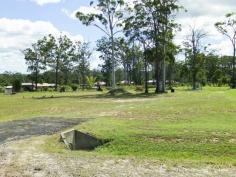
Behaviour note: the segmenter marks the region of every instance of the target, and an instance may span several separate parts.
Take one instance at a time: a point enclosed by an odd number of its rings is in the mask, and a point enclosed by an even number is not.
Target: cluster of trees
[[[191,84],[193,89],[197,89],[199,84],[203,85],[208,84],[219,85],[230,84],[232,88],[236,88],[235,51],[236,53],[236,14],[232,13],[226,15],[226,20],[215,24],[217,30],[231,40],[233,51],[233,56],[219,56],[213,51],[209,51],[208,46],[204,44],[204,40],[208,35],[201,29],[192,28],[184,41],[184,47],[176,46],[173,41],[176,33],[181,28],[175,21],[175,14],[183,8],[178,5],[178,0],[141,0],[125,3],[124,0],[97,0],[99,1],[90,3],[91,8],[94,8],[94,13],[85,14],[77,11],[76,17],[86,26],[94,26],[103,32],[104,36],[97,41],[96,50],[100,52],[99,58],[103,61],[100,66],[100,70],[89,70],[89,64],[91,53],[88,43],[75,42],[66,36],[61,36],[57,38],[51,35],[45,37],[39,40],[29,48],[24,51],[26,62],[28,66],[28,70],[32,72],[31,80],[36,83],[43,81],[48,82],[56,82],[56,90],[59,84],[67,85],[73,83],[85,85],[87,76],[92,76],[98,80],[107,82],[107,86],[116,87],[116,84],[123,80],[125,84],[145,85],[145,93],[148,93],[148,80],[154,80],[156,93],[162,93],[166,91],[167,83],[170,89],[174,83],[186,83]],[[184,54],[184,60],[178,61],[175,57],[180,53]]]
[[[111,84],[113,88],[116,86],[116,80],[115,71],[118,66],[123,66],[124,77],[127,82],[133,81],[136,84],[141,84],[144,80],[145,89],[145,93],[148,93],[148,82],[150,69],[154,72],[153,78],[156,82],[156,93],[161,93],[165,92],[167,80],[171,88],[173,78],[177,78],[176,71],[182,69],[181,73],[188,72],[191,76],[187,79],[184,74],[182,80],[191,81],[193,90],[197,89],[199,80],[206,80],[206,82],[215,83],[217,79],[221,83],[226,83],[230,80],[232,88],[236,87],[235,59],[236,31],[236,15],[233,13],[227,14],[225,21],[216,23],[215,26],[219,32],[229,38],[233,46],[233,56],[230,60],[222,61],[222,59],[227,57],[219,57],[214,54],[207,52],[207,46],[202,45],[202,40],[208,35],[199,29],[192,28],[190,34],[184,42],[184,48],[180,49],[180,47],[175,45],[173,41],[175,32],[181,28],[175,21],[175,14],[183,8],[178,5],[178,0],[142,0],[125,3],[124,0],[98,0],[97,3],[91,2],[90,5],[96,13],[85,14],[77,11],[76,17],[86,26],[94,26],[103,31],[105,35],[102,39],[98,41],[98,49],[101,53],[100,57],[104,62],[103,71],[107,76],[107,80],[112,80]],[[182,50],[186,57],[184,62],[176,62],[176,55]],[[206,71],[210,69],[208,65],[213,57],[217,62],[213,63],[216,70]],[[227,64],[227,73],[225,70],[222,62]]]
[[[93,25],[103,31],[105,35],[101,41],[99,41],[99,48],[103,55],[101,57],[105,62],[105,64],[111,71],[112,88],[116,88],[115,71],[119,58],[115,56],[119,55],[127,75],[131,70],[137,76],[141,74],[140,71],[144,69],[145,75],[145,92],[148,92],[147,82],[148,68],[148,64],[153,64],[155,71],[156,89],[156,93],[160,93],[165,92],[165,72],[168,49],[173,45],[173,34],[178,25],[174,23],[173,13],[180,9],[177,3],[177,0],[145,0],[135,1],[131,4],[129,3],[125,4],[124,0],[99,0],[97,3],[91,2],[90,6],[94,8],[97,13],[85,14],[78,11],[76,15],[81,22],[86,25]],[[119,40],[116,36],[125,36],[123,40]],[[110,46],[104,50],[103,49],[105,45]],[[144,68],[140,70],[142,62]],[[177,50],[175,46],[173,50]],[[123,44],[119,43],[123,41]],[[168,52],[174,55],[174,53]],[[135,73],[136,70],[139,73]],[[121,48],[119,44],[121,44]]]
[[[89,71],[89,61],[91,54],[88,43],[84,43],[77,41],[75,42],[66,36],[61,36],[57,38],[51,35],[44,37],[33,44],[31,48],[27,48],[24,52],[26,63],[28,65],[28,69],[32,74],[32,80],[36,85],[37,90],[37,85],[39,81],[40,72],[44,71],[43,76],[44,80],[51,81],[54,76],[53,82],[55,82],[55,89],[58,90],[58,84],[68,85],[73,75],[75,80],[80,80],[85,86],[86,77]]]

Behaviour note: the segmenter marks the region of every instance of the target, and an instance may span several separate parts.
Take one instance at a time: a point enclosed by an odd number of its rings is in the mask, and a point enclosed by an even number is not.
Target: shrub
[[[49,93],[50,92],[54,92],[55,90],[55,88],[48,88]]]
[[[73,92],[77,91],[78,87],[78,86],[74,84],[72,85],[71,86],[72,91],[75,91]]]
[[[20,92],[21,90],[21,84],[22,86],[21,80],[17,79],[13,80],[12,84],[14,92]]]
[[[89,89],[93,88],[95,83],[96,83],[96,77],[90,76],[88,77],[86,77]]]
[[[66,87],[62,86],[60,88],[60,92],[65,92],[66,91]]]
[[[0,86],[0,93],[3,93],[4,91],[4,87]]]
[[[143,86],[136,86],[135,91],[138,92],[143,92],[144,90]]]

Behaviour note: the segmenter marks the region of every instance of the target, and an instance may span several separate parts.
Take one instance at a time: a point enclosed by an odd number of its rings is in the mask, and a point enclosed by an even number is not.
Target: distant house
[[[5,94],[9,94],[7,95],[13,94],[13,86],[6,86],[5,89]]]
[[[120,84],[121,85],[131,85],[135,83],[133,81],[123,80],[122,82],[121,80],[119,84],[116,84],[119,85]]]
[[[97,86],[98,85],[102,86],[106,86],[106,82],[100,81],[95,84]]]
[[[122,85],[129,85],[131,83],[129,81],[125,80],[124,80],[119,83]]]
[[[152,84],[152,85],[156,84],[156,80],[148,80],[148,84]]]
[[[49,89],[50,88],[55,88],[56,84],[50,83],[40,83],[37,85],[38,89],[45,90]],[[36,87],[36,86],[35,85],[35,87]]]
[[[31,91],[36,90],[36,85],[35,83],[31,84],[33,83],[22,83],[22,90],[27,91]],[[41,90],[47,90],[49,88],[54,88],[55,86],[55,84],[43,83],[38,83],[37,86],[38,89]]]
[[[21,86],[23,91],[33,91],[35,87],[35,85],[31,83],[22,83]]]

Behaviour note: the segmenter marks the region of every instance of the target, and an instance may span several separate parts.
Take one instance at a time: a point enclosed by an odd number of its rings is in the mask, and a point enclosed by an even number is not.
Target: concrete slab
[[[101,145],[104,144],[102,140],[98,139],[95,137],[89,134],[85,133],[72,129],[73,130],[66,131],[61,133],[60,140],[60,141],[65,143],[67,147],[71,150],[92,150]]]

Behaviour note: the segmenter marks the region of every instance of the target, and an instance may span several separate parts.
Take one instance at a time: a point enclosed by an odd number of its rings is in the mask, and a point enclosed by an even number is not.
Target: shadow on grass
[[[40,100],[59,99],[68,98],[75,99],[134,99],[153,98],[160,94],[151,93],[147,94],[143,93],[138,93],[132,94],[134,93],[129,93],[114,95],[112,95],[107,93],[103,93],[105,94],[99,94],[81,95],[71,95],[53,96],[55,95],[50,96],[34,97],[31,98],[34,99]]]

